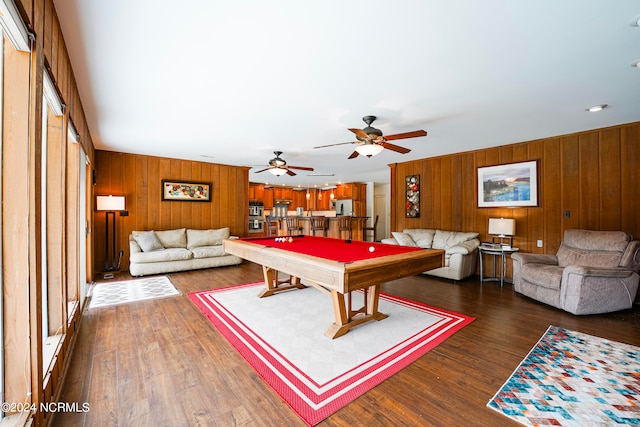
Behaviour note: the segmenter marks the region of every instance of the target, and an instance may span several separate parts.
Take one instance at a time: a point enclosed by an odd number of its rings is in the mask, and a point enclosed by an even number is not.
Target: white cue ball
[[[372,246],[369,247],[369,252],[374,252],[375,250],[376,249]]]

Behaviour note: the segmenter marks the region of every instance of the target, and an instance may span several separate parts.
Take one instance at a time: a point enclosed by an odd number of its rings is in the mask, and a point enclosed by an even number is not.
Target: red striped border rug
[[[315,425],[356,398],[399,371],[473,321],[472,317],[436,308],[420,303],[380,293],[379,311],[390,316],[378,322],[370,322],[350,330],[346,335],[332,340],[323,334],[333,321],[333,311],[331,299],[313,287],[277,294],[267,298],[256,297],[265,284],[260,282],[219,289],[190,293],[189,297],[211,322],[257,372],[308,425]]]

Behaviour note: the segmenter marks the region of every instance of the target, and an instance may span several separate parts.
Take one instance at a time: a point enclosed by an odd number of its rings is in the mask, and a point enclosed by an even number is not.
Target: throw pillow
[[[154,231],[150,231],[146,232],[135,232],[133,235],[135,241],[140,247],[143,252],[150,252],[165,249],[159,240]]]
[[[156,231],[158,238],[165,248],[186,248],[187,244],[186,235],[186,228],[179,228],[181,229]]]
[[[223,240],[229,238],[230,234],[230,229],[226,226],[225,228],[217,229],[201,230],[187,229],[187,248],[189,249],[197,247],[214,246],[222,244]]]
[[[392,234],[395,239],[398,243],[399,245],[404,246],[408,246],[417,247],[417,245],[414,240],[413,240],[409,234],[401,232],[392,232]]]
[[[430,249],[432,247],[433,239],[435,234],[435,230],[431,229],[406,229],[402,232],[409,234],[417,245],[422,248]]]
[[[437,249],[447,249],[451,247],[459,244],[466,241],[474,239],[478,237],[478,233],[472,232],[460,232],[448,231],[436,230],[435,236],[434,236],[432,248]]]

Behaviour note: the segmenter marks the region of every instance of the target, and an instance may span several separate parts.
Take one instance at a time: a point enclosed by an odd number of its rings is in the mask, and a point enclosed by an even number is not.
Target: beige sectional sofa
[[[474,232],[464,232],[448,231],[428,229],[406,229],[401,232],[392,232],[392,238],[383,239],[382,242],[389,244],[397,244],[405,246],[415,246],[427,249],[441,249],[445,250],[445,266],[437,269],[426,271],[423,273],[435,276],[456,280],[460,280],[475,274],[476,271],[478,248],[480,244],[478,237],[479,234]]]
[[[153,231],[133,231],[129,238],[130,252],[130,264],[129,269],[132,276],[140,276],[215,267],[241,264],[242,259],[236,256],[225,253],[222,243],[224,239],[230,238],[230,232],[229,227],[219,229],[199,230],[182,228],[173,230]]]

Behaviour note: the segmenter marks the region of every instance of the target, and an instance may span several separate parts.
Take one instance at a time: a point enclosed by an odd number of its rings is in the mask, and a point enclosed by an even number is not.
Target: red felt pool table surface
[[[320,237],[318,236],[291,236],[292,241],[289,243],[289,237],[284,237],[285,241],[276,241],[275,237],[243,238],[240,240],[270,247],[345,263],[386,256],[406,253],[424,250],[420,248],[369,242],[354,240],[349,241],[341,239]],[[369,250],[373,247],[373,251]]]

